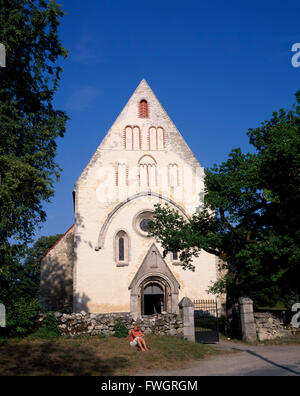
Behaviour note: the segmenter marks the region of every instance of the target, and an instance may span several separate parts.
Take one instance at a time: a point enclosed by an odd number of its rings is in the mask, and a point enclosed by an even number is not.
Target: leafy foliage
[[[198,256],[201,249],[220,257],[220,270],[223,275],[209,290],[216,294],[227,292],[229,306],[241,296],[249,296],[258,304],[270,304],[286,299],[289,304],[299,295],[300,257],[300,119],[300,105],[289,111],[282,110],[274,113],[270,121],[265,121],[260,128],[248,130],[249,142],[257,149],[254,154],[243,154],[239,148],[231,151],[228,160],[205,171],[205,191],[203,207],[188,220],[184,218],[176,211],[168,206],[157,205],[154,215],[154,221],[149,224],[151,235],[157,238],[164,248],[164,256],[169,251],[178,250],[185,269],[194,269],[192,258]],[[300,92],[295,95],[300,104]]]
[[[123,321],[122,322],[121,320],[117,322],[114,327],[114,332],[115,330],[114,336],[120,338],[124,338],[128,336],[128,330]]]
[[[27,251],[27,244],[32,241],[36,226],[46,218],[42,203],[49,201],[54,192],[54,183],[58,180],[60,169],[55,160],[58,138],[64,136],[67,117],[65,113],[54,108],[52,103],[58,86],[62,69],[58,62],[68,54],[59,40],[58,31],[60,20],[65,14],[54,0],[0,0],[0,42],[4,44],[6,49],[6,67],[0,68],[0,241],[0,301],[6,305],[9,318],[9,333],[14,334],[24,334],[32,330],[34,317],[38,309],[37,294],[39,274],[36,261],[32,257],[24,264]]]
[[[41,310],[41,307],[39,303],[38,298],[29,299],[24,297],[19,297],[18,299],[12,300],[7,310],[7,321],[6,325],[7,329],[7,333],[9,337],[23,337],[32,332],[37,328],[37,323],[38,315]]]
[[[58,180],[60,168],[54,160],[56,153],[56,139],[64,135],[67,117],[64,112],[54,109],[52,102],[59,83],[62,68],[56,64],[59,57],[66,57],[67,53],[61,44],[58,35],[59,20],[64,14],[60,7],[52,0],[0,0],[0,42],[5,45],[7,53],[7,64],[5,68],[0,68],[0,205],[1,209],[0,222],[0,269],[18,253],[19,246],[13,246],[12,241],[21,244],[28,242],[32,236],[36,225],[45,220],[46,215],[42,207],[43,201],[48,201],[54,192],[53,185]]]
[[[33,335],[34,338],[58,338],[60,335],[60,333],[56,316],[51,312],[49,312],[46,316],[43,321],[43,324]]]
[[[42,311],[42,308],[38,301],[38,294],[40,282],[40,261],[42,257],[53,244],[62,236],[58,234],[53,236],[39,238],[31,248],[23,251],[23,255],[15,258],[14,263],[6,273],[9,276],[2,275],[1,282],[7,286],[1,290],[1,302],[5,303],[7,314],[7,329],[9,337],[19,337],[27,335],[36,329],[37,323],[38,313]]]

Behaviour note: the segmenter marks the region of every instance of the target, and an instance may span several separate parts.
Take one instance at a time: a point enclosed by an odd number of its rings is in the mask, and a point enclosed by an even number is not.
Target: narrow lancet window
[[[140,101],[139,106],[139,117],[144,118],[148,118],[149,116],[148,102],[144,99]]]
[[[124,255],[124,239],[125,238],[121,237],[119,239],[119,261],[124,261],[125,256]]]
[[[129,241],[127,233],[124,231],[120,231],[116,234],[115,247],[115,252],[116,262],[117,266],[124,266],[129,264]]]

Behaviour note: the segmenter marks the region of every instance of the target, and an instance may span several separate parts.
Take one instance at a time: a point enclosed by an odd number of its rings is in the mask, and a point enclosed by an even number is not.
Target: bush
[[[120,338],[124,338],[128,336],[128,330],[124,323],[120,320],[115,324],[114,329],[115,333],[114,336]]]
[[[43,325],[33,334],[33,337],[42,338],[58,338],[60,335],[60,333],[56,316],[51,312],[46,315],[46,316],[43,321]]]
[[[7,321],[6,325],[7,333],[8,337],[23,337],[34,331],[38,326],[38,316],[42,308],[39,303],[38,298],[36,298],[29,300],[24,298],[20,298],[15,301],[12,301],[11,305],[7,306],[6,309]]]

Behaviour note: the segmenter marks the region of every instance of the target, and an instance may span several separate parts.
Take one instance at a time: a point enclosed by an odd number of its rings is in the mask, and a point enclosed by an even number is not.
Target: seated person
[[[131,331],[130,334],[130,346],[134,346],[138,345],[142,352],[143,351],[148,351],[149,349],[146,344],[145,340],[145,336],[141,331],[137,325],[135,325]]]

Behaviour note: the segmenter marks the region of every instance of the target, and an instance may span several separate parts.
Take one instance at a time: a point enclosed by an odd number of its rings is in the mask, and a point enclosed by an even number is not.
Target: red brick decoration
[[[149,109],[148,102],[144,99],[142,99],[139,103],[139,117],[142,118],[148,118],[149,116]]]
[[[115,183],[117,187],[118,185],[118,165],[116,165],[115,172]]]
[[[165,149],[166,143],[166,135],[165,130],[161,126],[155,127],[156,126],[151,126],[148,130],[147,140],[148,142],[148,149],[151,150],[161,150]],[[151,131],[156,133],[153,137],[153,134],[151,137]]]
[[[125,149],[128,150],[137,150],[142,148],[142,137],[140,127],[136,125],[133,126],[127,125],[124,130],[123,137],[123,144]]]
[[[141,157],[138,162],[139,166],[139,180],[140,186],[142,181],[141,174],[141,168],[146,168],[146,185],[150,187],[151,186],[157,185],[157,181],[156,160],[151,155],[147,154]],[[155,180],[153,184],[153,179],[151,182],[151,170],[153,166],[154,168],[154,176]]]

